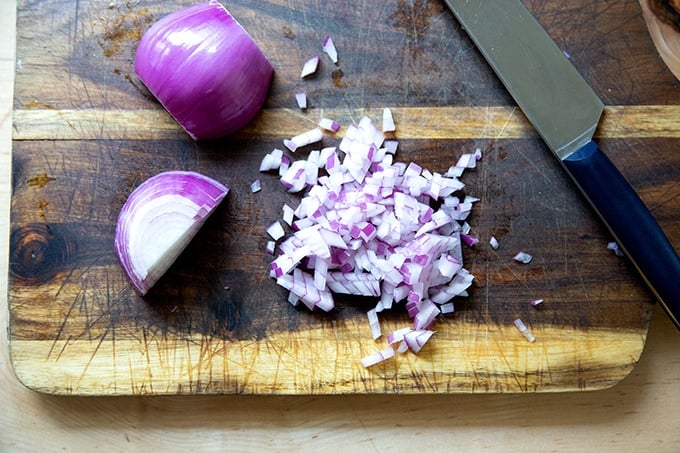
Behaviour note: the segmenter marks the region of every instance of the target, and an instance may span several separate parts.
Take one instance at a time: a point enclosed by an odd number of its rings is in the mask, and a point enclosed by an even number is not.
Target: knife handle
[[[564,165],[572,177],[613,234],[619,245],[632,261],[642,276],[655,294],[677,328],[680,328],[680,258],[654,218],[639,197],[620,172],[592,140],[562,161]]]

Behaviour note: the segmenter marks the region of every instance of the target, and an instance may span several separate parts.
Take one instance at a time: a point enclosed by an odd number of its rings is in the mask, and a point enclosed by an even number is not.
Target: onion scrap
[[[333,63],[338,63],[338,54],[335,46],[331,36],[325,36],[322,46],[322,50],[327,54]]]
[[[202,140],[223,137],[239,130],[251,121],[261,109],[269,90],[273,73],[273,67],[259,47],[246,31],[217,0],[211,0],[169,14],[152,25],[143,35],[136,51],[135,60],[135,71],[138,77],[164,107],[193,139]]]
[[[317,69],[319,62],[319,57],[318,55],[309,59],[305,62],[301,71],[300,77],[305,78],[315,73]]]
[[[279,228],[273,236],[271,226],[268,231],[277,242],[278,254],[270,264],[270,276],[289,291],[289,302],[295,305],[302,303],[311,310],[331,311],[335,306],[333,294],[346,294],[377,298],[376,306],[367,313],[372,338],[380,337],[379,313],[398,304],[404,306],[412,320],[412,326],[388,336],[388,343],[401,352],[408,350],[418,353],[435,332],[431,329],[439,315],[454,312],[453,299],[458,296],[465,296],[475,277],[463,267],[462,243],[472,245],[477,241],[465,221],[477,199],[472,197],[461,198],[456,194],[465,186],[458,178],[466,168],[472,168],[481,155],[472,153],[463,160],[464,168],[453,166],[444,174],[429,171],[414,163],[393,162],[397,141],[386,141],[382,132],[366,115],[358,123],[349,125],[339,144],[310,152],[308,158],[292,161],[280,179],[287,191],[304,194],[296,208],[284,207],[284,223],[292,226],[292,232],[284,239]],[[282,153],[275,149],[264,157],[260,169],[264,171],[275,171],[277,162],[283,165]],[[363,366],[370,366],[395,355],[392,347],[362,359]],[[311,140],[300,138],[292,150]],[[309,130],[295,137],[310,137]]]

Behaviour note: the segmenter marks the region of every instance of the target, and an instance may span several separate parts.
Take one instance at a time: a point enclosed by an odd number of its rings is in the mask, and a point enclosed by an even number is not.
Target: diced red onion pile
[[[301,303],[311,310],[331,311],[335,306],[333,293],[375,297],[378,303],[367,315],[373,339],[382,336],[377,314],[402,303],[413,321],[412,326],[390,333],[387,337],[390,347],[362,359],[363,366],[369,366],[394,356],[394,347],[399,353],[408,350],[418,353],[434,332],[432,328],[439,314],[454,312],[453,297],[466,295],[474,276],[463,267],[462,242],[472,246],[477,240],[466,221],[477,198],[466,196],[461,201],[459,194],[465,185],[458,179],[466,168],[474,168],[481,155],[481,151],[465,155],[444,174],[429,171],[414,163],[394,162],[397,141],[387,139],[367,115],[356,124],[348,126],[339,145],[310,151],[307,159],[292,160],[277,148],[263,158],[259,171],[278,171],[283,185],[288,191],[305,193],[296,209],[283,206],[283,222],[293,230],[285,239],[281,222],[274,222],[267,231],[277,246],[269,240],[268,251],[279,251],[270,266],[270,275],[290,293],[288,301],[296,306]],[[317,131],[301,133],[294,148],[288,145],[297,138],[284,141],[290,150],[321,141]]]
[[[219,138],[240,130],[258,114],[267,96],[273,73],[273,67],[251,36],[217,0],[209,0],[164,16],[145,32],[137,48],[135,58],[135,71],[142,82],[192,138],[199,140]]]

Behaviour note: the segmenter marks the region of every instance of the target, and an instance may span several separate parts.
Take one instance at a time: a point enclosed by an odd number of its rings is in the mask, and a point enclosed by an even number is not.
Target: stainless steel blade
[[[562,160],[580,148],[592,138],[604,108],[603,103],[533,16],[520,1],[496,0],[445,0],[458,19],[534,127],[558,158]]]

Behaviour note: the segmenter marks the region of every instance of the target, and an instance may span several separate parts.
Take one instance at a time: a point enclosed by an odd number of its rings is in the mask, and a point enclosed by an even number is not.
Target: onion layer
[[[138,77],[192,138],[198,140],[219,138],[237,131],[251,121],[260,110],[267,96],[273,73],[272,65],[251,37],[217,0],[213,0],[169,14],[157,22],[145,33],[140,42],[135,56],[135,70]]]
[[[206,220],[228,193],[229,189],[220,183],[208,177],[195,172],[169,171],[157,175],[145,181],[132,192],[120,211],[115,234],[115,249],[119,262],[134,288],[141,295],[145,295],[167,270],[190,242]]]

